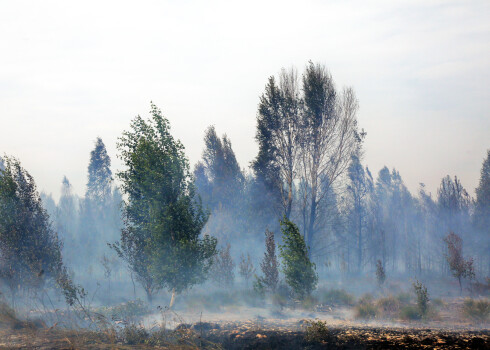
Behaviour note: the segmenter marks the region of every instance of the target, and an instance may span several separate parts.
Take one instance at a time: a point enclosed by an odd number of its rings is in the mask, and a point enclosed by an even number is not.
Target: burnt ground
[[[454,330],[365,326],[341,326],[327,327],[326,331],[315,334],[311,338],[305,337],[305,330],[271,329],[261,329],[248,323],[216,324],[203,322],[202,324],[184,325],[166,335],[166,341],[150,345],[151,341],[147,338],[130,344],[109,331],[105,332],[97,332],[49,329],[0,329],[0,349],[195,349],[199,348],[216,349],[490,349],[490,336],[488,330]]]

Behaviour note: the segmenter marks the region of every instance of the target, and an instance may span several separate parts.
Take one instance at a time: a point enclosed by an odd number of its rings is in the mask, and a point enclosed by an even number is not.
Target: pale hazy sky
[[[281,67],[296,66],[301,73],[308,60],[323,63],[329,68],[338,86],[353,86],[360,102],[359,122],[367,132],[365,164],[376,174],[383,165],[397,168],[411,191],[416,191],[420,181],[434,194],[441,178],[447,174],[459,176],[472,195],[477,184],[482,161],[490,144],[490,1],[240,1],[9,1],[0,1],[0,154],[15,155],[35,178],[39,188],[58,196],[63,174],[69,178],[77,194],[83,194],[90,151],[97,135],[103,138],[113,162],[113,169],[120,167],[115,148],[116,139],[136,114],[147,115],[150,101],[154,101],[169,119],[175,136],[181,139],[192,164],[201,157],[204,129],[213,123],[219,133],[228,133],[242,168],[247,166],[257,153],[257,146],[254,140],[257,105],[268,76],[278,73]]]

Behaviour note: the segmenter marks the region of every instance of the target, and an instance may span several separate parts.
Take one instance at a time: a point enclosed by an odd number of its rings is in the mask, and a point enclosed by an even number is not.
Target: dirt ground
[[[490,328],[488,323],[475,323],[461,316],[460,310],[463,298],[455,298],[445,302],[444,306],[439,308],[437,316],[429,321],[409,321],[398,319],[375,319],[364,321],[356,319],[352,307],[327,307],[313,311],[289,310],[274,311],[261,308],[239,307],[224,308],[215,312],[186,311],[169,313],[164,316],[165,322],[164,332],[152,338],[152,330],[142,335],[138,332],[142,329],[151,330],[162,326],[162,314],[152,314],[144,320],[132,332],[125,335],[123,328],[96,332],[85,330],[69,330],[56,327],[47,328],[40,325],[23,325],[17,322],[14,326],[0,325],[0,349],[385,349],[490,349]],[[320,332],[308,333],[308,328],[313,320],[326,326]]]
[[[199,348],[218,349],[490,349],[490,338],[488,330],[450,330],[413,328],[375,327],[368,326],[362,327],[338,327],[328,328],[328,332],[319,339],[311,341],[306,340],[304,331],[262,329],[258,329],[246,323],[217,325],[203,322],[190,327],[186,332],[193,335],[176,344],[157,346],[142,344],[125,345],[113,338],[108,334],[83,331],[53,330],[44,329],[32,330],[0,330],[0,349],[162,349],[195,349]]]

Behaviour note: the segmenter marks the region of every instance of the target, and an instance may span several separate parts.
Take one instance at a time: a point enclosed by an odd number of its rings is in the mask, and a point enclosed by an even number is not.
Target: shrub
[[[324,341],[329,338],[329,331],[325,321],[318,320],[316,321],[306,321],[305,340],[310,343],[316,343]]]
[[[321,299],[323,303],[335,305],[345,305],[352,306],[355,304],[355,300],[354,296],[342,289],[331,289],[323,294]]]
[[[418,307],[413,305],[406,305],[401,308],[400,312],[400,316],[402,319],[409,320],[419,320],[421,317]]]
[[[376,304],[379,314],[384,316],[385,317],[392,317],[398,313],[401,307],[401,303],[398,299],[393,296],[387,296],[389,297],[382,298],[377,301]]]
[[[370,301],[366,301],[366,302],[359,303],[356,307],[355,314],[356,318],[363,319],[370,319],[375,318],[377,314],[377,310],[375,305],[371,302]]]
[[[123,328],[122,333],[122,339],[124,343],[131,345],[143,344],[147,341],[149,337],[149,333],[146,331],[144,327],[135,325],[134,324],[130,324]]]
[[[490,302],[484,299],[480,300],[476,300],[468,298],[464,301],[463,308],[463,314],[467,317],[475,321],[480,322],[484,322],[489,320],[490,312]]]

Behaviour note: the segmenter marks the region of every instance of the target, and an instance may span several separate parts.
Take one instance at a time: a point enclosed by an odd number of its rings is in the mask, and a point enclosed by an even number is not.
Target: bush
[[[316,320],[318,321],[306,321],[305,340],[310,343],[318,343],[327,340],[329,337],[329,333],[328,328],[325,321]]]
[[[464,301],[463,308],[463,314],[467,317],[475,321],[480,322],[484,322],[489,320],[490,312],[490,302],[484,299],[480,300],[476,300],[468,298]]]
[[[378,313],[384,317],[392,317],[398,314],[401,307],[401,303],[398,299],[393,296],[387,296],[389,297],[382,298],[378,300],[377,300],[376,304],[378,311]]]
[[[342,289],[332,289],[324,293],[321,299],[323,303],[334,305],[343,305],[352,306],[355,304],[355,300],[354,296]]]
[[[377,313],[377,309],[375,305],[371,302],[366,301],[366,302],[359,303],[356,307],[355,314],[356,318],[363,319],[371,319],[376,317]]]
[[[417,320],[421,319],[421,316],[418,307],[413,305],[405,305],[400,311],[400,316],[402,319],[409,320]]]
[[[124,343],[131,345],[143,344],[147,341],[149,337],[149,333],[146,331],[144,327],[135,325],[134,324],[130,324],[123,328],[122,333],[122,339]]]

